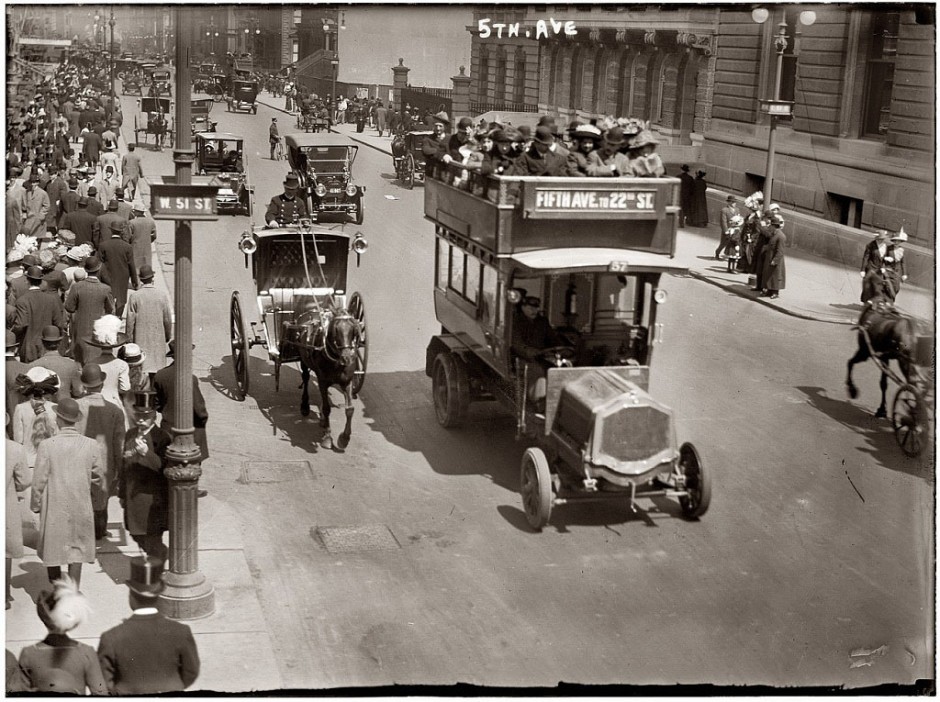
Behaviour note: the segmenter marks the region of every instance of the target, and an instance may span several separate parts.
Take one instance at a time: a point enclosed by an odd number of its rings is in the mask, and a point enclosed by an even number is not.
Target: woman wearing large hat
[[[18,376],[15,381],[16,389],[28,401],[19,403],[12,410],[12,421],[13,439],[25,447],[27,458],[27,464],[31,469],[35,466],[37,450],[40,443],[57,432],[57,427],[53,411],[55,406],[54,400],[57,394],[59,386],[58,376],[51,370],[38,366],[29,369],[26,373]]]
[[[572,171],[572,175],[576,172],[581,175],[588,176],[590,163],[589,156],[596,148],[602,139],[602,134],[599,128],[590,124],[580,124],[571,131],[571,138],[573,146],[568,155],[569,170]]]

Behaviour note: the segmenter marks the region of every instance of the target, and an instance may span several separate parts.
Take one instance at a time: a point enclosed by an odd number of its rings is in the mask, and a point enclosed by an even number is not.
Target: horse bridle
[[[324,352],[327,358],[334,362],[343,362],[342,355],[346,352],[354,352],[358,349],[361,332],[361,327],[359,321],[352,315],[347,312],[343,312],[334,316],[324,332],[325,337],[324,342]],[[354,339],[354,343],[342,346],[337,346],[332,343],[329,332],[330,326],[340,320],[348,320],[352,321],[355,329]]]

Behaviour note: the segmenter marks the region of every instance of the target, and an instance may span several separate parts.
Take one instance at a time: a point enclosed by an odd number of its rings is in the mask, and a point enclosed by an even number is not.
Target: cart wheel
[[[687,519],[696,519],[705,514],[709,506],[711,489],[710,482],[710,474],[706,471],[699,455],[693,444],[686,442],[680,447],[679,464],[679,469],[685,478],[685,485],[688,495],[678,498],[684,515]]]
[[[362,225],[364,220],[364,197],[360,196],[355,219],[355,225]]]
[[[432,379],[432,392],[435,410],[439,424],[446,428],[454,428],[460,426],[466,418],[469,405],[469,381],[465,363],[459,358],[449,352],[441,352],[435,357]]]
[[[367,320],[363,297],[356,291],[351,297],[348,309],[349,313],[360,323],[360,338],[357,350],[357,363],[356,374],[352,383],[352,394],[355,399],[359,395],[365,380],[368,363],[369,348]]]
[[[404,184],[409,189],[413,189],[414,185],[415,163],[413,155],[409,153],[404,164]]]
[[[244,400],[249,388],[248,364],[249,360],[249,348],[244,319],[241,308],[239,295],[236,290],[232,295],[230,313],[231,344],[232,358],[237,389],[237,397],[239,401]]]
[[[535,531],[541,531],[550,519],[553,503],[551,474],[546,456],[540,448],[534,447],[528,449],[523,456],[521,471],[521,492],[524,511],[529,524]]]
[[[922,452],[925,444],[926,424],[926,414],[922,397],[912,385],[904,384],[895,395],[892,408],[892,422],[897,442],[899,446],[905,454],[911,457],[919,456]]]

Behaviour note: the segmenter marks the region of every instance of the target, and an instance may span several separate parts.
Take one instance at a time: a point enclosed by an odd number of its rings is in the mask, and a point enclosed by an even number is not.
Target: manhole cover
[[[312,478],[309,461],[283,461],[281,462],[247,462],[243,472],[242,481],[248,483],[268,483],[292,481]]]
[[[331,526],[314,528],[313,533],[314,537],[331,553],[343,553],[380,550],[395,550],[400,548],[400,544],[387,526],[379,524],[345,527]]]

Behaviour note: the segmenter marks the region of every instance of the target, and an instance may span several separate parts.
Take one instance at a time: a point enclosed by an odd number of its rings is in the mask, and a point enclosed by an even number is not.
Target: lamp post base
[[[169,572],[165,574],[166,589],[161,593],[158,603],[158,608],[167,618],[177,620],[190,620],[204,618],[212,615],[215,610],[215,594],[214,589],[207,579],[199,571],[190,573],[180,574]]]

